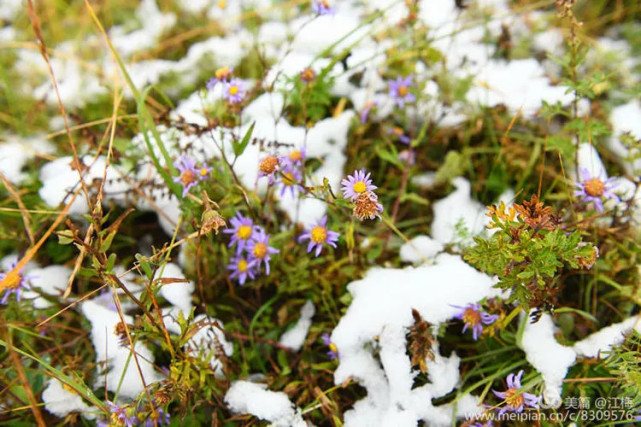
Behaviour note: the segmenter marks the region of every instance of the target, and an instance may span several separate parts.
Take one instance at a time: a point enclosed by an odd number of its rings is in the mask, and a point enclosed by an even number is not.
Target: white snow
[[[28,161],[38,155],[53,153],[54,148],[48,141],[38,138],[24,140],[16,137],[7,137],[7,143],[0,143],[0,172],[13,184],[20,184],[27,176],[23,169]]]
[[[301,427],[307,426],[300,413],[300,409],[296,409],[285,393],[267,390],[267,386],[263,384],[259,384],[247,381],[239,380],[233,382],[225,396],[225,401],[231,411],[240,414],[251,414],[262,420],[272,422],[274,426],[283,426]]]
[[[46,387],[42,393],[42,400],[47,411],[61,418],[66,417],[69,413],[76,412],[81,412],[86,419],[94,419],[95,415],[88,412],[97,410],[97,408],[88,406],[80,395],[64,387],[62,382],[55,378],[50,378]]]
[[[183,311],[184,317],[188,316],[192,306],[191,299],[192,294],[195,288],[193,282],[189,281],[182,281],[186,279],[181,269],[177,264],[171,263],[167,263],[162,270],[162,274],[157,279],[177,279],[178,281],[171,283],[161,284],[160,293],[164,298],[174,306]]]
[[[431,258],[438,254],[439,252],[443,251],[444,247],[442,243],[432,239],[428,236],[423,235],[415,237],[403,245],[400,249],[400,257],[402,261],[415,263],[422,262],[426,259]]]
[[[612,136],[610,137],[609,144],[611,150],[622,159],[630,155],[627,149],[619,139],[622,134],[629,131],[636,139],[641,139],[641,102],[638,100],[633,100],[625,104],[617,107],[613,109],[610,118],[613,127]],[[641,170],[641,158],[633,162],[625,161],[624,164],[628,173],[632,175],[637,175]]]
[[[459,240],[456,234],[456,225],[461,221],[471,235],[476,235],[484,230],[488,219],[485,215],[485,206],[471,198],[471,187],[469,181],[461,177],[453,178],[453,184],[457,189],[445,198],[434,203],[433,206],[434,218],[431,227],[431,234],[433,239],[443,244],[447,244]]]
[[[73,159],[71,156],[64,156],[48,163],[41,168],[39,178],[43,185],[39,191],[40,198],[51,207],[57,207],[60,203],[69,201],[68,194],[77,190],[80,185],[79,172],[71,167]],[[117,202],[123,202],[126,197],[126,193],[130,188],[128,183],[121,179],[123,174],[113,165],[106,166],[106,157],[100,156],[96,159],[90,156],[82,156],[81,161],[88,168],[82,172],[85,184],[89,187],[94,180],[102,180],[105,169],[107,166],[106,179],[104,186],[104,201],[113,200]],[[84,193],[81,189],[69,210],[69,214],[83,214],[88,212],[88,205]]]
[[[312,301],[307,301],[301,309],[300,317],[295,326],[282,335],[279,341],[282,345],[295,351],[299,351],[303,344],[307,335],[312,322],[311,320],[315,313],[315,307]]]
[[[572,348],[559,344],[554,335],[557,330],[550,315],[546,313],[542,315],[539,321],[533,324],[527,319],[522,339],[521,346],[529,363],[541,374],[545,382],[545,386],[543,394],[546,403],[561,404],[562,383],[567,373],[568,368],[575,362],[576,355]]]
[[[134,398],[143,391],[145,386],[161,380],[163,376],[155,370],[153,364],[154,358],[152,353],[148,347],[140,342],[135,342],[135,350],[144,381],[144,385],[138,370],[132,353],[129,348],[122,347],[115,333],[115,326],[122,321],[119,314],[92,300],[88,300],[81,303],[81,311],[91,324],[91,338],[96,354],[96,361],[100,366],[105,362],[108,369],[106,377],[106,386],[109,391],[118,392],[119,396]],[[96,387],[104,386],[106,376],[100,371],[97,376]],[[133,324],[133,317],[124,314],[124,321],[128,324]],[[118,384],[122,379],[122,383],[119,389]]]
[[[637,332],[641,333],[641,323],[639,317],[631,317],[621,322],[605,327],[598,331],[579,341],[574,344],[574,349],[578,357],[583,357],[596,358],[604,355],[603,353],[611,351],[613,347],[620,345],[625,340],[625,334],[629,333],[634,328]]]
[[[50,307],[52,303],[35,291],[38,290],[45,294],[61,298],[62,294],[67,288],[68,281],[71,275],[71,269],[65,266],[59,265],[52,265],[44,268],[37,268],[31,269],[28,273],[31,279],[30,283],[32,290],[25,291],[23,295],[27,299],[33,299],[32,303],[35,309],[44,309]]]
[[[424,319],[435,327],[453,317],[458,310],[451,305],[465,305],[496,294],[492,287],[495,280],[479,272],[462,261],[460,257],[448,254],[442,254],[436,257],[434,265],[396,269],[373,268],[368,271],[363,279],[347,285],[354,300],[332,334],[331,339],[336,345],[340,354],[339,365],[335,373],[335,383],[339,384],[351,377],[366,388],[368,396],[356,403],[353,408],[345,413],[345,423],[350,426],[371,425],[414,425],[421,419],[432,425],[445,425],[450,424],[454,414],[451,406],[434,407],[431,403],[432,398],[439,397],[453,389],[459,380],[458,357],[454,354],[446,359],[439,356],[431,365],[430,384],[412,389],[415,371],[411,369],[409,357],[406,353],[405,333],[413,323],[412,309],[417,309]],[[368,344],[380,349],[380,364],[375,358]]]
[[[564,104],[570,103],[573,98],[573,94],[565,93],[567,88],[562,86],[551,86],[544,74],[544,68],[534,59],[521,59],[508,62],[491,60],[477,75],[475,79],[475,85],[468,94],[468,101],[492,107],[501,104],[505,104],[513,114],[520,110],[526,116],[530,116],[536,113],[541,106],[543,101],[553,104],[560,101]]]

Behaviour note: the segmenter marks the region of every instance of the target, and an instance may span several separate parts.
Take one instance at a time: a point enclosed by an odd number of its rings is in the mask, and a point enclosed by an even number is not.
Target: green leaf
[[[243,138],[240,142],[236,141],[232,141],[233,151],[236,157],[240,156],[245,150],[247,146],[250,141],[256,122],[253,122]]]

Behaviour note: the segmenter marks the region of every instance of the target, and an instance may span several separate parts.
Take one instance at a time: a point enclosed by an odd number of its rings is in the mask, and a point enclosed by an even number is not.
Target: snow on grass
[[[171,263],[167,263],[158,277],[160,279],[165,279],[171,281],[171,279],[177,280],[172,283],[161,283],[160,293],[169,303],[183,311],[184,316],[188,316],[192,306],[191,298],[195,287],[193,282],[186,279],[181,269],[177,264]]]
[[[422,262],[426,259],[436,256],[439,252],[443,251],[444,247],[442,243],[432,239],[424,235],[415,237],[401,247],[400,252],[400,257],[402,261],[415,263]]]
[[[228,407],[232,412],[240,414],[251,414],[262,420],[269,421],[275,426],[282,426],[303,427],[307,425],[300,414],[300,410],[295,407],[285,393],[267,390],[266,385],[254,383],[247,381],[238,380],[233,382],[225,396],[225,401]]]
[[[39,178],[43,185],[38,192],[41,198],[48,206],[57,207],[62,203],[67,203],[70,199],[69,195],[77,190],[80,186],[79,172],[73,168],[73,156],[65,156],[48,163],[41,168]],[[104,201],[111,200],[121,203],[125,200],[130,187],[122,178],[122,174],[114,165],[108,165],[104,187]],[[87,186],[91,185],[93,180],[102,180],[106,165],[106,157],[100,156],[96,159],[90,156],[83,156],[81,160],[83,165],[82,175]],[[84,192],[80,190],[69,210],[69,214],[83,214],[88,212],[88,205]]]
[[[613,109],[610,118],[613,128],[612,135],[609,140],[609,145],[611,150],[622,159],[624,159],[631,154],[620,140],[621,135],[626,132],[630,132],[635,139],[641,139],[641,103],[637,100],[633,100],[625,104],[617,107]],[[634,175],[638,174],[641,170],[641,159],[638,159],[633,162],[628,161],[624,161],[624,166],[629,174]]]
[[[532,323],[526,320],[526,324],[521,343],[522,348],[528,361],[542,376],[545,382],[543,395],[546,403],[561,404],[562,383],[567,373],[568,368],[575,362],[576,355],[573,349],[558,343],[555,337],[557,329],[548,313],[542,315],[538,322]]]
[[[120,26],[112,27],[109,32],[110,39],[114,47],[123,58],[127,58],[136,53],[155,47],[160,38],[163,33],[171,29],[176,23],[176,15],[172,13],[163,14],[159,9],[156,0],[142,0],[135,13],[137,19],[142,24],[142,28],[127,33],[125,28]]]
[[[351,377],[366,388],[368,395],[345,414],[346,425],[368,425],[369,421],[377,425],[383,420],[384,425],[413,425],[421,419],[431,425],[449,424],[454,416],[452,407],[432,407],[430,400],[451,391],[459,381],[458,358],[454,353],[447,361],[439,356],[430,368],[431,383],[412,390],[413,380],[416,373],[411,367],[407,353],[405,336],[409,327],[413,324],[412,309],[418,310],[422,317],[435,327],[453,317],[458,310],[451,305],[462,306],[496,294],[492,288],[495,280],[466,264],[460,257],[448,254],[443,254],[436,257],[434,265],[396,269],[373,268],[368,271],[363,279],[351,283],[347,287],[354,300],[332,334],[331,339],[339,350],[339,365],[335,373],[335,383],[339,384]],[[376,359],[373,349],[379,349],[380,361]]]
[[[279,340],[280,344],[289,348],[295,351],[299,351],[304,342],[312,323],[311,320],[315,313],[315,307],[312,301],[307,301],[301,309],[299,320],[297,322],[294,327],[284,333]]]
[[[0,172],[13,184],[20,184],[26,179],[27,175],[23,169],[28,161],[39,155],[50,154],[54,152],[55,148],[52,144],[45,140],[38,138],[26,139],[21,139],[17,137],[7,137],[7,142],[0,144]]]
[[[534,323],[527,322],[520,346],[525,353],[528,361],[542,376],[545,382],[544,397],[547,404],[561,404],[562,382],[566,375],[569,367],[575,363],[577,357],[596,358],[605,357],[605,353],[612,351],[614,347],[623,343],[626,335],[633,329],[641,333],[641,323],[638,317],[631,317],[622,322],[605,327],[570,346],[565,346],[557,342],[554,334],[558,331],[550,315],[544,314],[538,322]]]
[[[94,419],[95,415],[89,412],[98,410],[97,408],[88,406],[84,401],[82,397],[76,393],[73,389],[69,390],[57,378],[50,378],[42,394],[42,400],[47,411],[61,418],[65,417],[72,412],[81,412],[86,419]]]
[[[524,116],[533,116],[539,109],[543,101],[553,104],[561,102],[567,106],[573,99],[573,95],[566,92],[567,87],[559,86],[551,86],[542,66],[534,59],[520,59],[507,62],[494,60],[489,61],[487,65],[480,70],[475,79],[475,84],[468,94],[468,101],[481,105],[491,107],[501,104],[506,105],[513,114],[520,110]]]
[[[59,265],[53,265],[43,268],[35,268],[28,271],[31,278],[30,283],[32,290],[25,291],[23,295],[25,299],[33,299],[32,304],[35,309],[44,309],[53,305],[47,300],[47,298],[40,296],[40,292],[53,297],[57,299],[61,298],[62,294],[67,288],[69,279],[71,275],[71,269],[65,266]]]
[[[200,314],[193,319],[192,323],[196,325],[197,329],[184,348],[192,358],[201,358],[204,360],[209,360],[211,366],[216,376],[220,378],[224,376],[223,366],[220,357],[222,356],[231,357],[233,354],[233,344],[228,341],[225,337],[224,330],[224,325],[220,320],[208,316],[204,314]],[[173,334],[181,334],[181,329],[175,317],[179,316],[178,308],[165,308],[163,311],[163,318],[167,330]],[[221,349],[224,354],[218,354]]]
[[[469,181],[461,177],[453,178],[453,184],[456,190],[446,197],[434,203],[433,206],[434,218],[431,227],[431,234],[433,239],[443,244],[451,243],[457,239],[456,227],[459,223],[465,226],[472,236],[484,231],[488,219],[485,215],[485,206],[471,198],[471,187]]]
[[[615,347],[623,343],[625,337],[633,328],[641,334],[641,323],[639,317],[631,317],[621,322],[605,327],[598,331],[579,341],[574,344],[574,349],[578,357],[597,358],[603,356],[603,353],[611,351]]]
[[[108,372],[106,376],[100,371],[97,376],[96,388],[106,384],[107,389],[124,397],[134,399],[143,391],[145,387],[164,378],[155,369],[153,364],[154,358],[150,349],[144,344],[140,342],[135,342],[135,350],[144,382],[141,377],[130,349],[121,345],[119,338],[115,333],[115,326],[122,321],[118,313],[93,300],[88,300],[81,303],[81,311],[91,324],[91,338],[96,354],[96,361],[99,365],[107,368]],[[124,314],[124,321],[129,324],[133,324],[133,317]]]

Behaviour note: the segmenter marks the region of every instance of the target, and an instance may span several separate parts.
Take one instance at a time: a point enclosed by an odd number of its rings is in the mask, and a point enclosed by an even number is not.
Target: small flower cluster
[[[280,197],[283,197],[287,192],[294,198],[303,188],[301,182],[303,175],[302,169],[306,155],[305,148],[301,149],[295,149],[285,156],[279,156],[275,154],[270,154],[261,159],[258,168],[258,177],[268,177],[270,185],[276,182],[280,187]]]
[[[261,264],[265,264],[265,274],[270,275],[270,263],[271,255],[280,251],[268,245],[270,236],[260,226],[254,225],[252,219],[245,217],[238,212],[236,216],[229,221],[233,228],[222,231],[227,234],[231,234],[231,240],[228,247],[236,246],[235,256],[231,259],[231,263],[227,267],[232,273],[230,277],[238,280],[239,285],[244,285],[248,278],[253,280],[259,272]]]
[[[174,182],[181,184],[183,188],[182,196],[185,197],[191,188],[195,186],[201,181],[206,180],[212,169],[203,164],[201,167],[197,168],[194,160],[185,156],[182,156],[174,163],[174,167],[179,170],[179,175],[174,178]]]
[[[354,204],[353,211],[353,215],[361,221],[366,218],[373,219],[380,216],[383,211],[383,207],[378,201],[378,196],[373,192],[378,188],[372,184],[370,177],[370,173],[366,173],[365,168],[359,171],[355,169],[354,173],[341,181],[343,196],[344,199],[348,199]]]
[[[122,426],[131,427],[141,425],[148,427],[171,425],[171,419],[170,414],[166,412],[161,408],[156,408],[142,424],[135,412],[137,411],[133,408],[121,407],[107,400],[107,407],[111,415],[109,420],[98,421],[97,426],[99,427]]]
[[[206,86],[210,91],[219,83],[223,85],[223,98],[231,104],[236,104],[241,102],[245,98],[247,91],[246,84],[240,79],[232,77],[233,72],[233,68],[227,67],[223,67],[216,70],[214,78],[210,79]]]

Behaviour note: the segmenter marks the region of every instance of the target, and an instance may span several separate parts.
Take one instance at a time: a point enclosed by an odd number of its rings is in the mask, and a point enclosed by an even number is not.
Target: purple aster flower
[[[7,304],[8,299],[11,294],[14,294],[16,298],[16,301],[20,301],[21,297],[21,294],[24,289],[30,289],[29,281],[36,277],[28,275],[24,276],[21,269],[15,277],[15,279],[10,281],[1,300],[0,299],[0,304]],[[11,264],[7,272],[0,273],[0,281],[5,279],[9,273],[14,270],[18,263],[15,259]]]
[[[290,167],[301,166],[306,158],[306,151],[304,147],[300,149],[296,148],[289,153],[284,159],[284,160]]]
[[[365,124],[368,120],[369,114],[372,109],[376,106],[378,106],[378,102],[376,101],[371,101],[366,103],[360,115],[360,122],[361,124]]]
[[[180,175],[173,178],[174,182],[179,183],[183,186],[183,198],[187,195],[190,189],[198,183],[199,179],[199,171],[195,168],[196,164],[194,160],[185,156],[181,156],[173,165],[179,170]]]
[[[318,257],[322,250],[324,244],[327,244],[335,248],[339,235],[339,233],[326,229],[327,216],[322,217],[316,224],[309,229],[306,229],[302,235],[298,238],[298,242],[301,243],[305,240],[309,240],[307,248],[308,254],[316,246],[315,256]]]
[[[232,247],[236,243],[238,244],[236,252],[237,255],[248,246],[254,234],[260,230],[259,226],[254,226],[251,218],[247,218],[238,212],[236,217],[230,219],[231,228],[223,230],[223,233],[230,234],[232,235],[231,240],[228,247]]]
[[[577,188],[574,193],[574,197],[582,197],[581,201],[587,203],[593,202],[598,213],[603,212],[603,208],[602,197],[606,200],[611,199],[618,201],[620,201],[619,197],[612,191],[617,185],[613,182],[616,178],[610,178],[603,180],[601,177],[592,175],[585,167],[580,169],[582,181],[574,184]]]
[[[279,253],[279,250],[269,246],[269,234],[266,234],[262,229],[256,233],[252,240],[248,243],[247,250],[250,257],[250,261],[255,267],[259,268],[261,263],[264,262],[266,271],[266,275],[270,275],[270,267],[269,263],[271,254]]]
[[[237,279],[240,285],[244,285],[248,277],[253,280],[255,276],[256,271],[255,270],[256,265],[252,262],[246,259],[244,256],[239,255],[231,258],[231,264],[227,265],[228,269],[233,272],[229,277],[233,279]]]
[[[140,423],[136,416],[127,416],[125,408],[122,408],[111,402],[107,401],[107,406],[111,414],[110,422],[105,422],[103,421],[98,423],[98,426],[107,426],[111,424],[122,425],[128,427],[132,427]]]
[[[295,197],[298,191],[301,191],[305,189],[298,183],[302,180],[302,174],[296,167],[288,166],[283,171],[278,181],[281,186],[280,197],[284,196],[285,192],[289,190],[290,194]]]
[[[372,184],[372,180],[370,178],[370,173],[366,173],[365,169],[361,169],[360,171],[355,170],[353,175],[350,175],[341,181],[343,196],[344,199],[349,199],[352,201],[356,200],[362,193],[371,192],[378,188]]]
[[[395,135],[400,142],[409,145],[411,142],[411,138],[410,138],[406,135],[405,134],[402,128],[398,127],[394,127],[390,129],[389,128],[388,133],[392,135]]]
[[[233,77],[229,82],[225,83],[223,98],[227,100],[229,103],[234,104],[238,103],[242,101],[246,94],[247,89],[245,83],[239,79]]]
[[[328,1],[324,0],[313,0],[312,3],[312,8],[313,12],[319,15],[332,15],[336,13],[336,9],[335,8],[330,6]]]
[[[404,78],[399,77],[394,81],[389,81],[389,95],[395,99],[397,105],[401,108],[405,107],[405,102],[414,102],[416,99],[414,95],[410,92],[410,88],[412,85],[413,76],[410,75]]]
[[[471,303],[464,307],[452,305],[451,306],[462,310],[453,317],[461,320],[465,323],[462,333],[465,333],[468,328],[472,327],[473,339],[476,341],[483,331],[483,324],[489,325],[495,322],[500,317],[497,315],[491,315],[481,310],[480,304],[476,303]]]
[[[158,417],[154,419],[153,416],[153,412],[150,416],[145,422],[145,427],[153,427],[165,425],[171,425],[171,419],[170,414],[165,412],[162,408],[157,408],[156,411]]]
[[[329,347],[329,351],[327,351],[327,355],[332,359],[330,360],[335,360],[339,358],[337,346],[332,342],[328,333],[323,333],[321,337],[323,341],[324,344]]]
[[[204,164],[198,169],[198,177],[200,181],[202,181],[208,178],[208,176],[212,169]]]
[[[233,68],[227,67],[223,67],[215,70],[215,77],[209,80],[206,85],[209,90],[213,89],[214,86],[218,83],[222,83],[227,82],[231,79]]]
[[[506,412],[514,412],[521,413],[526,405],[527,406],[538,409],[541,397],[529,393],[521,392],[521,383],[520,381],[523,374],[523,369],[517,375],[511,374],[508,375],[507,380],[508,389],[504,392],[499,392],[492,390],[495,395],[505,401],[506,405],[499,410],[499,414],[502,414]]]

